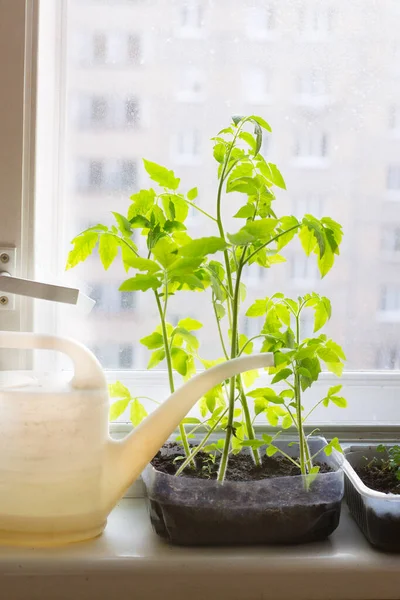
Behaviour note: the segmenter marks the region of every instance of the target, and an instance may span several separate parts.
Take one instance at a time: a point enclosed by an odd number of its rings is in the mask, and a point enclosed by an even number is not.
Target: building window
[[[387,189],[390,190],[396,190],[396,191],[400,190],[400,166],[393,166],[393,165],[388,167],[387,174]]]
[[[76,35],[76,42],[73,49],[75,59],[81,66],[90,67],[136,65],[141,63],[141,39],[139,35],[122,31],[116,31],[108,30],[95,32],[87,31],[83,31]]]
[[[245,318],[243,321],[243,325],[242,330],[243,332],[249,340],[256,336],[260,336],[264,325],[265,319],[264,317],[255,317],[251,318]],[[262,346],[264,338],[262,337],[258,337],[253,340],[253,352],[257,352],[261,351]]]
[[[263,38],[275,30],[276,25],[275,10],[273,6],[269,5],[266,6],[252,7],[248,9],[247,14],[246,30],[249,37],[254,39]]]
[[[140,36],[133,34],[128,34],[127,39],[127,63],[132,65],[136,65],[140,64],[141,60],[141,47]]]
[[[299,15],[299,29],[301,33],[306,36],[325,36],[333,31],[333,11],[330,6],[319,2],[313,6],[309,1],[308,1],[306,6],[301,7]]]
[[[395,312],[400,311],[400,287],[395,285],[387,285],[382,287],[381,294],[381,310],[387,312]]]
[[[295,156],[299,158],[326,158],[328,153],[328,138],[327,134],[309,130],[296,138],[294,152]]]
[[[306,214],[310,214],[318,218],[322,218],[324,211],[324,200],[322,196],[318,194],[305,194],[301,198],[295,199],[293,203],[293,215],[300,219]]]
[[[106,98],[102,96],[94,96],[91,101],[91,107],[90,122],[91,126],[95,126],[104,127],[107,123],[109,115],[109,104]]]
[[[327,84],[326,75],[322,70],[313,70],[310,72],[301,74],[298,78],[297,89],[299,95],[303,97],[315,97],[326,96],[328,92],[328,88]]]
[[[138,102],[135,97],[128,97],[125,102],[125,125],[130,128],[137,127],[139,122],[139,111]]]
[[[182,0],[180,10],[180,27],[183,29],[194,30],[203,28],[203,17],[204,19],[203,10],[204,4],[202,0]]]
[[[133,360],[134,356],[133,351],[133,346],[130,344],[121,344],[119,347],[118,366],[122,369],[129,369],[133,368]]]
[[[135,191],[137,184],[137,171],[136,162],[131,160],[118,160],[110,159],[106,160],[96,159],[82,159],[78,160],[77,179],[76,181],[77,189],[82,192],[101,191]]]
[[[271,91],[271,75],[269,71],[260,67],[247,68],[242,76],[243,83],[242,87],[247,101],[253,103],[258,103],[262,104],[267,101]]]
[[[382,250],[393,253],[394,252],[400,252],[400,228],[398,227],[394,228],[386,225],[382,232]]]
[[[178,101],[199,101],[204,99],[204,88],[205,80],[204,71],[195,67],[189,67],[180,72],[179,77],[179,90],[177,94]]]
[[[377,353],[376,360],[376,368],[380,370],[400,370],[400,347],[396,346],[384,346],[379,349]]]
[[[251,264],[249,267],[246,275],[243,279],[246,285],[250,286],[248,287],[258,288],[259,292],[262,293],[267,277],[268,269],[256,263]]]
[[[102,65],[106,64],[107,60],[108,52],[108,44],[107,35],[103,32],[99,33],[94,33],[92,40],[92,60],[95,65]]]
[[[318,278],[318,267],[317,262],[314,256],[308,257],[300,254],[292,256],[291,265],[291,279],[298,281],[316,281]]]
[[[176,137],[176,157],[178,162],[182,164],[187,163],[197,162],[200,155],[200,132],[196,129],[188,129],[178,133]]]
[[[130,311],[134,309],[135,303],[135,294],[132,292],[121,292],[120,297],[120,307],[122,311]]]
[[[89,291],[89,295],[91,299],[95,301],[96,303],[93,308],[93,311],[99,311],[104,310],[104,286],[100,284],[95,284],[90,287]]]

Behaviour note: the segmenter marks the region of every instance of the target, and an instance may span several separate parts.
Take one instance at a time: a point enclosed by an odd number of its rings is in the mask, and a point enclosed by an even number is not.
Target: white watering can
[[[174,393],[122,441],[114,441],[109,436],[108,426],[109,400],[105,376],[95,356],[82,345],[70,339],[31,333],[0,332],[0,348],[43,349],[63,352],[72,359],[74,366],[74,377],[68,384],[57,378],[54,384],[34,384],[14,382],[5,387],[0,385],[0,544],[39,545],[54,545],[83,540],[99,535],[105,527],[107,516],[126,490],[138,476],[200,397],[222,381],[245,371],[273,365],[273,354],[266,353],[242,357],[228,361],[199,374]]]

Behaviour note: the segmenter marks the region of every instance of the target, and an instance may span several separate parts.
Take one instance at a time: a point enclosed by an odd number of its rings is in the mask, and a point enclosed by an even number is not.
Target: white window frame
[[[37,87],[36,82],[36,66],[38,31],[38,0],[14,0],[7,3],[7,10],[3,10],[0,25],[0,75],[2,83],[0,91],[0,125],[3,133],[0,143],[0,215],[0,242],[17,248],[16,275],[34,278],[34,235],[35,143],[37,135],[35,124]],[[400,389],[400,372],[346,372],[342,379],[345,394],[349,401],[349,408],[341,414],[345,416],[337,423],[320,422],[324,432],[341,432],[343,440],[361,436],[368,437],[397,436],[400,430],[400,414],[398,408],[398,401]],[[128,385],[135,385],[142,393],[146,390],[160,400],[168,396],[167,373],[159,372],[108,371],[107,376],[110,382],[120,378]],[[18,299],[15,311],[0,311],[0,327],[4,330],[31,330],[33,325],[31,303]],[[42,156],[54,158],[54,150],[63,151],[55,145],[55,138],[60,132],[54,126],[61,108],[52,93],[48,94],[53,113],[48,114],[49,131],[54,131],[53,137],[46,138],[46,144],[40,146]],[[8,352],[0,356],[0,369],[29,367],[30,363]],[[57,82],[57,61],[61,59],[59,53],[48,53],[49,73],[46,84],[50,88]],[[63,1],[41,0],[52,18],[62,23]],[[328,374],[323,374],[319,382],[310,391],[310,400],[338,380]],[[55,183],[41,178],[38,172],[39,186],[35,188],[38,203],[42,193],[54,193]],[[48,244],[56,249],[57,230],[56,226],[49,237]],[[129,428],[129,424],[116,425],[116,430]],[[46,316],[46,323],[53,318],[49,309]],[[371,419],[367,422],[361,421],[368,413]],[[399,414],[399,422],[394,422],[393,415]],[[36,235],[40,235],[40,230],[36,229]],[[41,260],[37,254],[35,261]],[[260,379],[261,385],[265,376]]]

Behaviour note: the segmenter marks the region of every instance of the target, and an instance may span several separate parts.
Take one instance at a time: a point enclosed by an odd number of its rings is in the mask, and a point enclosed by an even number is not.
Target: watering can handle
[[[53,350],[61,352],[67,355],[72,361],[74,365],[74,376],[71,382],[72,387],[79,389],[106,389],[106,380],[100,364],[94,355],[83,345],[69,338],[25,332],[0,331],[0,348],[15,349],[38,349]]]

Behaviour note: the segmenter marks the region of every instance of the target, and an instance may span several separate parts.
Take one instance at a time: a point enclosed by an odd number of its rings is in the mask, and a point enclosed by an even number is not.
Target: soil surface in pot
[[[262,456],[262,462],[261,466],[256,466],[251,455],[240,454],[230,456],[225,480],[230,481],[234,481],[238,482],[263,480],[269,478],[288,476],[296,476],[301,474],[300,469],[295,465],[283,456],[277,455],[272,457]],[[180,457],[185,458],[181,446],[175,443],[170,443],[165,445],[157,454],[151,462],[154,468],[161,472],[171,475],[175,474],[181,463]],[[196,468],[187,466],[181,475],[192,478],[215,480],[217,477],[220,457],[217,457],[215,462],[212,461],[207,453],[199,452],[195,457]],[[315,465],[320,467],[320,472],[325,473],[334,471],[331,467],[324,463],[315,462]]]
[[[236,489],[215,483],[219,463],[210,461],[208,455],[199,453],[196,457],[196,469],[186,469],[184,476],[164,478],[161,474],[174,475],[182,462],[176,458],[182,456],[182,448],[176,444],[166,444],[151,462],[155,470],[148,494],[148,504],[152,525],[158,535],[172,543],[181,545],[294,544],[323,540],[336,529],[339,521],[343,484],[342,477],[318,478],[313,482],[311,491],[307,491],[297,477],[300,473],[298,468],[283,456],[266,457],[264,452],[261,467],[256,467],[250,455],[242,454],[230,457],[226,480],[230,482],[248,482]],[[326,464],[321,464],[321,472],[329,473],[335,470]],[[263,481],[267,478],[270,484],[267,498]],[[204,486],[205,478],[210,485]]]
[[[374,490],[386,493],[400,494],[400,482],[393,471],[389,470],[380,464],[375,464],[373,465],[366,465],[361,467],[357,467],[354,469],[365,485]]]

